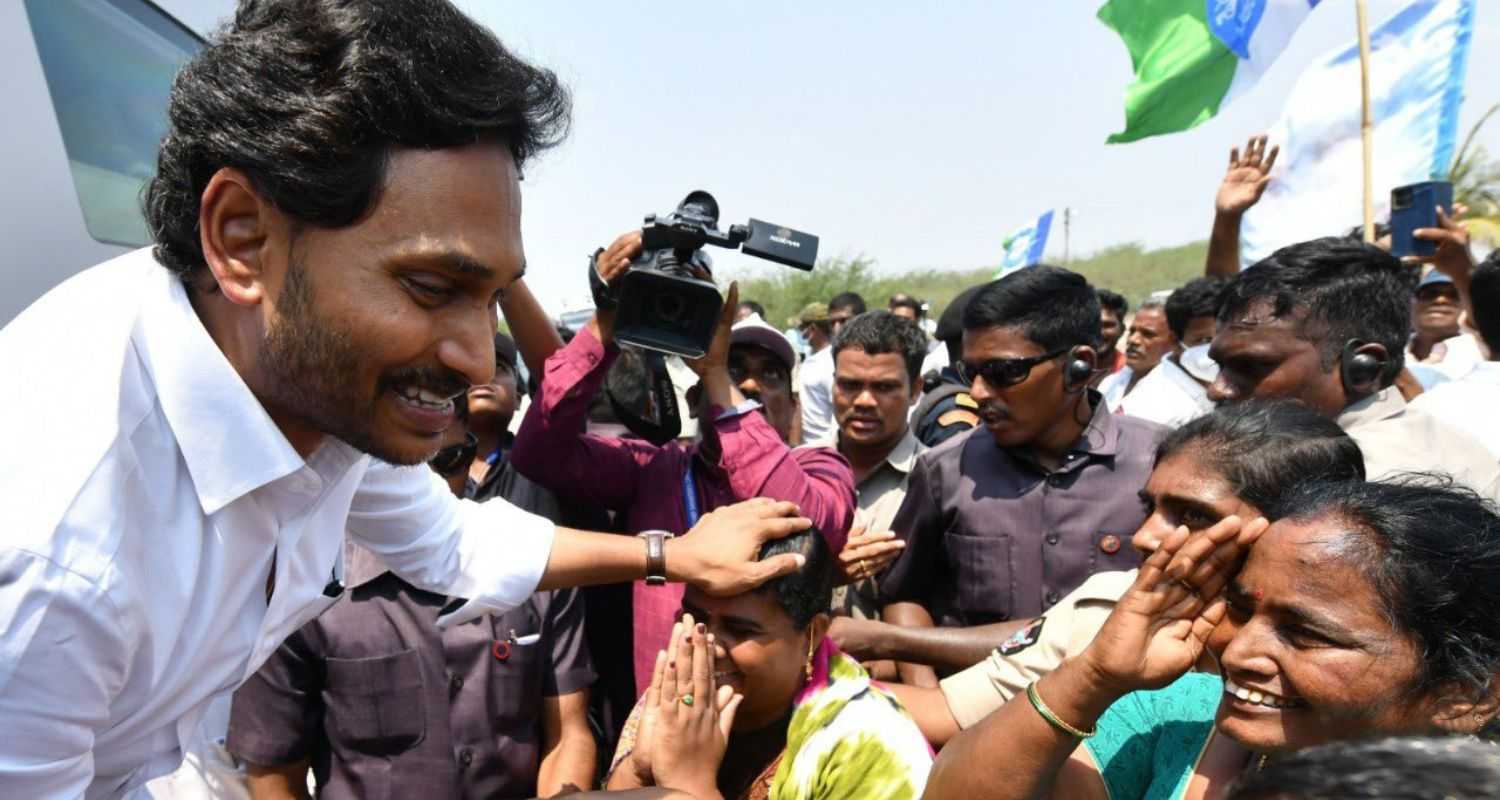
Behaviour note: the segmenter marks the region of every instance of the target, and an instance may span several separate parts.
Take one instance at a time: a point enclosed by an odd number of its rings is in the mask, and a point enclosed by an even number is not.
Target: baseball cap
[[[1451,284],[1453,282],[1451,277],[1445,273],[1435,268],[1431,268],[1425,273],[1420,280],[1417,288],[1419,289],[1429,285],[1443,283]]]
[[[813,302],[805,306],[799,315],[798,320],[800,325],[805,325],[820,322],[828,322],[830,318],[827,304],[819,302]]]
[[[753,314],[734,324],[731,330],[730,345],[753,345],[761,347],[771,352],[784,362],[789,372],[796,367],[796,358],[792,345],[782,333],[767,323],[758,315]],[[826,316],[826,305],[824,311]]]

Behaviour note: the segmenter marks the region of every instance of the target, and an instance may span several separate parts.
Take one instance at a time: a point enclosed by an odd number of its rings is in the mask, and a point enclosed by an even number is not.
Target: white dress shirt
[[[428,467],[390,467],[331,439],[305,460],[294,450],[219,350],[193,311],[181,282],[141,249],[84,272],[49,293],[0,332],[0,362],[10,385],[0,396],[0,497],[8,515],[0,565],[0,780],[5,797],[115,797],[136,793],[149,779],[176,769],[210,700],[234,690],[293,632],[333,603],[340,589],[345,531],[416,586],[472,600],[444,622],[456,622],[521,603],[534,591],[545,569],[553,535],[552,523],[504,504],[458,501]],[[274,554],[274,593],[266,601]]]
[[[1208,399],[1205,387],[1178,364],[1177,356],[1169,355],[1162,358],[1156,367],[1138,382],[1136,387],[1118,401],[1119,413],[1159,423],[1170,428],[1176,428],[1213,410],[1213,403]]]
[[[831,395],[834,376],[833,346],[827,346],[822,350],[807,358],[800,367],[799,376],[801,385],[800,402],[802,413],[802,442],[822,441],[833,437],[835,430],[834,416]]]
[[[1466,434],[1484,445],[1500,460],[1500,423],[1495,416],[1496,409],[1500,409],[1500,362],[1486,361],[1478,364],[1464,377],[1443,384],[1421,394],[1411,402],[1411,406]]]

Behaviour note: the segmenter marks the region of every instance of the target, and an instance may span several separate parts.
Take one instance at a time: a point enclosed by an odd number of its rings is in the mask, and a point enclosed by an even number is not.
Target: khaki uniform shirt
[[[975,725],[1033,682],[1054,669],[1066,658],[1077,655],[1091,642],[1117,603],[1137,577],[1137,570],[1097,573],[1047,611],[994,650],[987,659],[942,681],[940,687],[956,722],[965,729]]]
[[[871,472],[856,486],[857,506],[853,524],[854,529],[862,529],[867,533],[888,531],[906,495],[911,470],[918,455],[927,450],[909,428],[881,465]],[[843,610],[858,618],[879,619],[878,588],[874,577],[835,589],[832,606],[836,610]],[[816,444],[837,449],[834,441],[826,440]]]
[[[1436,417],[1408,404],[1395,387],[1389,387],[1349,406],[1335,421],[1359,444],[1364,456],[1367,476],[1371,480],[1381,480],[1402,472],[1440,472],[1450,475],[1460,484],[1468,487],[1491,500],[1500,501],[1500,461],[1481,443],[1465,436]]]

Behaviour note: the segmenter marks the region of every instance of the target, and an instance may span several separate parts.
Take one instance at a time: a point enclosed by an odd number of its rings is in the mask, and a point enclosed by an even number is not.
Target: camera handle
[[[600,247],[589,257],[588,266],[588,274],[590,290],[596,309],[600,311],[614,311],[618,304],[618,299],[609,285],[600,276],[597,266],[597,256],[604,252],[604,248]]]

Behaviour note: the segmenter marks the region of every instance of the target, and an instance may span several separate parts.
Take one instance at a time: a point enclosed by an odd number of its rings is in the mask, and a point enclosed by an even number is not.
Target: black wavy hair
[[[835,361],[843,350],[852,348],[870,355],[893,353],[901,356],[906,368],[910,386],[919,383],[922,364],[926,356],[927,348],[926,336],[917,325],[886,310],[877,309],[856,316],[842,327],[833,344],[833,357]]]
[[[1375,588],[1394,627],[1416,641],[1421,660],[1418,677],[1409,689],[1415,696],[1454,688],[1476,699],[1493,691],[1492,680],[1500,665],[1500,520],[1493,505],[1468,488],[1457,486],[1447,476],[1411,474],[1375,482],[1312,482],[1301,485],[1283,498],[1288,518],[1303,521],[1331,519],[1341,524],[1349,534],[1346,552]]]
[[[1048,351],[1084,345],[1098,348],[1101,343],[1100,305],[1097,293],[1084,277],[1075,272],[1052,266],[1038,265],[1013,272],[981,288],[964,307],[962,320],[965,331],[996,327],[1015,327],[1028,339]]]
[[[1129,304],[1127,300],[1123,295],[1108,289],[1096,288],[1101,308],[1108,308],[1122,321],[1128,312]]]
[[[1500,357],[1500,249],[1492,252],[1474,269],[1470,289],[1472,322],[1495,357]]]
[[[1226,279],[1219,277],[1201,277],[1188,282],[1171,293],[1164,304],[1168,325],[1179,341],[1184,340],[1188,326],[1193,319],[1201,317],[1216,317],[1221,299],[1223,295]]]
[[[830,310],[850,309],[854,315],[864,314],[867,309],[865,301],[861,295],[852,291],[845,291],[836,295],[829,301],[828,306]]]
[[[1500,793],[1500,748],[1490,742],[1463,736],[1446,736],[1344,741],[1309,748],[1277,758],[1258,771],[1246,771],[1230,789],[1228,800],[1432,800],[1494,800]]]
[[[1309,481],[1365,480],[1366,475],[1363,455],[1357,443],[1336,423],[1297,401],[1252,399],[1220,407],[1168,433],[1157,446],[1156,464],[1190,448],[1195,460],[1223,476],[1233,489],[1234,494],[1272,520],[1285,516],[1283,497],[1296,486]]]
[[[566,135],[571,113],[570,95],[553,72],[530,65],[510,53],[492,33],[443,0],[242,0],[232,20],[176,75],[169,100],[169,129],[160,146],[156,174],[145,191],[144,206],[158,261],[185,279],[204,265],[198,227],[200,198],[211,176],[226,166],[244,171],[257,191],[297,223],[327,228],[345,227],[361,218],[378,200],[391,152],[397,148],[446,148],[486,141],[502,142],[521,167],[530,156],[559,142]]]
[[[753,591],[774,596],[778,604],[790,618],[797,630],[804,630],[819,613],[826,613],[830,609],[835,576],[834,555],[821,534],[814,528],[763,544],[759,556],[760,560],[786,553],[801,554],[807,560],[800,569],[767,582]]]
[[[1303,308],[1307,310],[1299,335],[1317,343],[1324,372],[1332,369],[1348,340],[1383,344],[1390,358],[1387,385],[1401,369],[1405,345],[1410,332],[1410,302],[1416,283],[1415,271],[1401,264],[1397,258],[1373,245],[1342,237],[1328,237],[1286,246],[1227,280],[1218,313],[1219,323],[1228,322],[1258,301],[1269,301],[1274,318],[1284,318]]]

